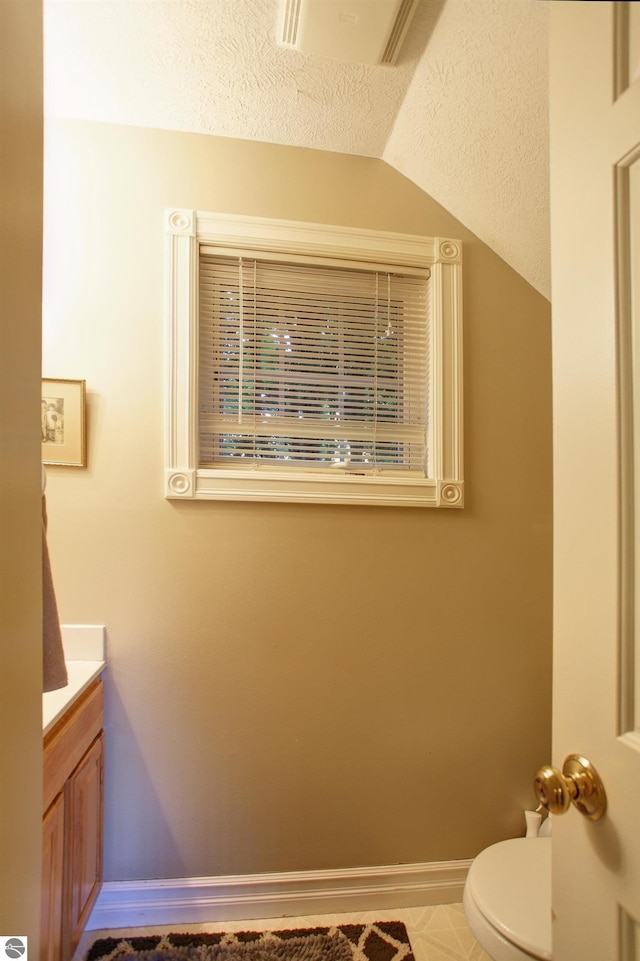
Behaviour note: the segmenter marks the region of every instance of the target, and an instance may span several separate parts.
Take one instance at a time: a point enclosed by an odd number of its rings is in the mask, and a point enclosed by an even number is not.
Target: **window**
[[[461,289],[460,242],[317,225],[171,210],[167,212],[168,331],[166,497],[300,501],[422,506],[462,506]]]

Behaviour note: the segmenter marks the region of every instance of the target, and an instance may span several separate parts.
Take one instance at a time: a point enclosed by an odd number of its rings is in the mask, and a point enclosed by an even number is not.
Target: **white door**
[[[574,808],[554,820],[553,861],[553,961],[640,961],[640,588],[640,336],[640,3],[552,2],[550,8],[551,162],[555,548],[553,764],[559,768],[570,753],[586,755],[601,775],[609,802],[603,820],[589,821]]]

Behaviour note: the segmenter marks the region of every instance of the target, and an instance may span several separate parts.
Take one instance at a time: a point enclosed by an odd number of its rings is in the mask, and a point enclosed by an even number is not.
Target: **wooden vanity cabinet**
[[[101,680],[96,680],[60,719],[44,739],[43,858],[41,920],[41,946],[40,961],[70,961],[102,885],[103,838],[103,696]]]
[[[63,865],[64,853],[64,794],[60,793],[45,813],[43,820],[43,859],[41,899],[41,961],[60,961],[62,954]]]

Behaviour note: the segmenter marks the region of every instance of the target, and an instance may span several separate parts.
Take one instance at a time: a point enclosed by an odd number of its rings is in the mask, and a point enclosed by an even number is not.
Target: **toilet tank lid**
[[[474,902],[487,920],[509,941],[538,958],[551,959],[551,838],[524,839],[518,838],[497,843],[481,852],[474,860],[468,872],[467,885]]]

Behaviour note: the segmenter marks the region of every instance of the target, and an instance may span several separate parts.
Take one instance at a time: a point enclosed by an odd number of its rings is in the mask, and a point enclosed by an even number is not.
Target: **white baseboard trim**
[[[471,860],[427,863],[351,869],[200,878],[105,882],[87,924],[89,931],[161,924],[177,924],[287,917],[380,910],[461,902],[464,884]]]

